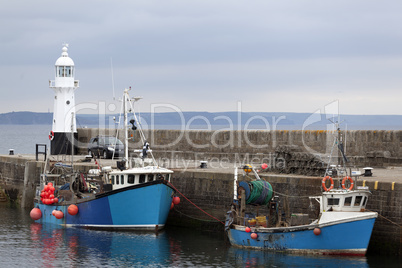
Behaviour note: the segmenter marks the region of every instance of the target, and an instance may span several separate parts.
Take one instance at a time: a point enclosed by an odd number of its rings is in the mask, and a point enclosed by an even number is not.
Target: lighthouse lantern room
[[[76,117],[74,92],[79,86],[79,81],[74,79],[75,72],[73,60],[68,55],[68,44],[64,44],[62,50],[61,57],[58,58],[55,64],[55,80],[49,80],[49,87],[53,89],[55,93],[54,100],[54,106],[52,127],[52,131],[50,136],[51,142],[51,153],[52,155],[76,153],[77,149],[73,144],[74,144],[73,140],[77,140]],[[74,147],[73,153],[72,151],[72,147]]]

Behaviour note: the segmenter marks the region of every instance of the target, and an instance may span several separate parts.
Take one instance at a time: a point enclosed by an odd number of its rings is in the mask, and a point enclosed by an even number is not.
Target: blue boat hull
[[[375,216],[374,218],[350,221],[341,223],[327,224],[321,227],[319,224],[280,228],[262,228],[253,230],[257,235],[257,239],[252,239],[250,233],[245,232],[245,227],[236,225],[232,226],[228,231],[228,236],[232,245],[241,247],[294,253],[344,255],[351,255],[364,256],[370,239],[375,220]],[[322,232],[318,235],[314,235],[314,228],[319,227]]]
[[[58,205],[46,205],[41,203],[35,202],[35,207],[38,207],[42,213],[42,217],[35,222],[42,223],[50,223],[67,226],[94,228],[138,229],[149,229],[162,228],[166,222],[172,201],[173,189],[162,182],[158,183],[146,183],[108,192],[103,194],[97,195],[95,199],[88,200],[80,199],[76,204],[79,212],[75,215],[69,215],[67,209],[70,204]],[[64,214],[64,218],[58,219],[52,215],[53,210],[61,210]]]

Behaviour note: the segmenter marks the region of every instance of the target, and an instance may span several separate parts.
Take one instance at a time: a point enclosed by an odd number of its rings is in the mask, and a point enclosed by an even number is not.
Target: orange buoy
[[[319,235],[321,234],[321,229],[319,228],[314,228],[313,233],[318,236]]]
[[[55,216],[55,212],[58,210],[53,210],[52,213],[53,216]]]
[[[172,201],[170,209],[173,209],[174,207],[174,203]]]
[[[173,201],[174,205],[178,205],[180,202],[180,198],[176,196],[173,198]]]
[[[246,164],[243,168],[243,169],[246,173],[250,173],[252,170],[252,166],[248,164]]]
[[[75,204],[71,204],[68,208],[68,214],[69,214],[73,216],[77,214],[78,212],[78,208]]]
[[[30,217],[34,220],[35,220],[35,221],[40,219],[42,215],[42,213],[40,209],[38,208],[33,208],[30,213]]]
[[[58,219],[62,219],[64,217],[64,213],[62,211],[58,210],[56,211],[54,216]]]
[[[250,227],[246,227],[245,230],[247,233],[251,232],[251,228]]]
[[[253,239],[257,239],[258,235],[257,234],[253,232],[252,234],[251,232],[251,238]]]

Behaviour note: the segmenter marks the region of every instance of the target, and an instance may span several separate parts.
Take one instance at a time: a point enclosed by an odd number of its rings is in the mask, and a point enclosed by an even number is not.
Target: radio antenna
[[[113,69],[112,56],[110,59],[111,64],[111,68],[112,84],[113,96],[113,100],[115,100],[115,95],[114,80],[114,74]]]

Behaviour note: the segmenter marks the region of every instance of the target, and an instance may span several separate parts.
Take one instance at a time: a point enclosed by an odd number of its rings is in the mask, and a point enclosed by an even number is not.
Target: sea
[[[61,228],[57,226],[35,224],[29,216],[30,208],[24,209],[15,204],[0,203],[0,267],[173,267],[382,267],[401,267],[400,259],[396,257],[372,255],[368,255],[364,257],[348,257],[296,255],[267,252],[255,250],[241,249],[230,246],[224,234],[202,230],[167,225],[165,229],[158,234],[143,232],[104,231],[72,228]],[[36,144],[49,144],[48,136],[51,126],[43,125],[0,125],[1,138],[0,143],[0,154],[8,154],[10,149],[14,150],[15,154],[34,154]]]

